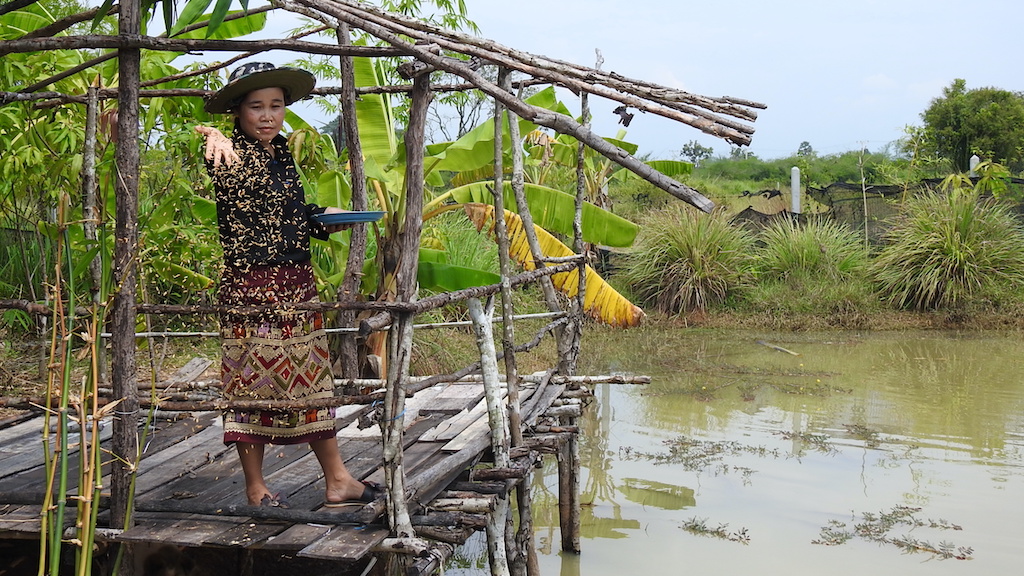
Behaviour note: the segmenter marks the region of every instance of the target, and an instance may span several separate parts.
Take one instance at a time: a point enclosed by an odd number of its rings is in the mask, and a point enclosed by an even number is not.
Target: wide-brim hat
[[[302,69],[287,67],[275,67],[273,63],[253,62],[238,67],[232,72],[226,85],[211,96],[205,104],[205,110],[209,113],[224,113],[231,112],[249,92],[263,88],[278,87],[283,88],[285,95],[285,104],[288,105],[307,96],[314,88],[316,80],[314,75]]]

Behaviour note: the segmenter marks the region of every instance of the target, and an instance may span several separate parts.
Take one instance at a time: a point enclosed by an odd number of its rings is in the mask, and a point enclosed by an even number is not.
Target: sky
[[[942,0],[730,0],[726,1],[650,0],[466,0],[469,18],[478,24],[481,36],[520,50],[593,67],[600,49],[605,70],[706,96],[731,96],[763,103],[749,150],[764,160],[792,156],[805,140],[820,156],[862,149],[881,151],[903,135],[905,126],[921,124],[921,114],[957,77],[965,79],[968,88],[992,87],[1024,92],[1024,48],[1015,27],[1024,19],[1024,3],[1019,0],[974,0],[972,4]],[[729,155],[730,144],[686,125],[654,115],[637,113],[624,138],[638,145],[640,153],[657,158],[678,158],[681,147],[692,140],[714,148],[716,155]],[[612,110],[619,104],[594,96],[590,101],[596,133],[614,137],[620,128]],[[274,16],[263,35],[279,38],[298,25],[295,16]],[[307,104],[297,111],[316,125],[330,119]],[[278,53],[263,57],[280,65],[295,58],[294,53]],[[199,59],[210,61],[227,57],[210,51]],[[579,105],[567,91],[562,95],[572,110]]]
[[[971,3],[942,0],[729,0],[724,2],[680,0],[516,0],[512,3],[489,0],[467,0],[470,18],[478,24],[482,36],[521,50],[592,66],[598,48],[604,60],[602,69],[707,96],[732,96],[764,103],[769,107],[760,111],[749,150],[763,159],[789,157],[806,140],[819,155],[863,149],[879,151],[902,136],[906,125],[922,125],[920,114],[957,78],[965,78],[968,89],[990,86],[1012,91],[1024,91],[1024,46],[1011,25],[1024,21],[1024,3],[1017,0],[976,0]],[[653,115],[636,114],[626,139],[640,145],[640,150],[662,158],[676,157],[682,146],[693,139],[723,155],[730,153],[730,144],[685,125]],[[608,136],[617,130],[611,104],[601,110],[591,98],[597,132]]]

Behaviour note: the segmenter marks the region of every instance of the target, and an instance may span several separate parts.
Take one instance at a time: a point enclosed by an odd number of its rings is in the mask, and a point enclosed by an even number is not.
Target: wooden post
[[[340,67],[342,88],[341,101],[342,108],[340,120],[344,127],[351,177],[352,203],[351,210],[356,211],[366,210],[368,206],[364,165],[361,148],[361,140],[357,123],[355,74],[352,56],[341,56]],[[367,240],[367,231],[365,226],[355,226],[350,233],[349,249],[344,278],[337,297],[338,301],[350,301],[358,296]],[[345,378],[357,378],[363,375],[359,373],[358,350],[357,340],[354,335],[344,334],[341,338],[340,354],[341,376]],[[339,326],[350,327],[355,325],[356,310],[342,310],[339,315]],[[337,29],[338,43],[344,46],[351,45],[349,24],[341,23]]]
[[[581,524],[579,498],[579,481],[580,463],[577,438],[576,434],[569,434],[567,440],[560,446],[558,454],[558,492],[560,531],[563,551],[579,553],[581,549],[580,542],[580,530]]]
[[[485,312],[479,299],[471,298],[467,303],[481,357],[481,370],[484,380],[484,386],[491,436],[491,442],[495,467],[507,468],[510,464],[507,425],[501,395],[496,354],[491,323],[490,313]],[[486,531],[487,533],[489,563],[492,576],[509,576],[508,554],[505,538],[506,519],[509,513],[509,501],[507,497],[497,499],[494,510],[490,513]]]
[[[139,409],[136,371],[135,342],[137,272],[136,257],[138,249],[139,115],[140,49],[119,49],[118,126],[116,153],[116,186],[115,191],[116,215],[113,275],[116,290],[112,306],[112,384],[115,396],[121,399],[114,422],[112,445],[114,458],[111,470],[111,527],[128,528],[133,524],[132,511],[133,481],[138,454],[138,413]],[[123,40],[140,34],[140,0],[129,0],[121,4],[118,29]],[[121,564],[121,574],[132,574],[132,564],[127,557]]]
[[[138,400],[135,338],[137,273],[136,258],[138,249],[139,129],[139,90],[141,53],[139,49],[119,49],[118,120],[117,124],[115,202],[115,241],[113,267],[114,295],[111,308],[112,354],[111,381],[115,397],[121,399],[113,425],[112,449],[114,458],[111,468],[111,527],[127,529],[133,525],[133,493],[135,466],[138,460]],[[129,0],[121,5],[118,23],[119,35],[123,38],[140,34],[140,0]],[[118,574],[130,576],[134,573],[134,563],[130,545],[122,548]]]
[[[413,333],[413,314],[408,311],[396,315],[389,338],[389,358],[388,383],[385,401],[385,417],[382,425],[384,440],[384,468],[388,494],[388,515],[393,537],[410,538],[415,537],[405,496],[402,443],[406,389],[408,382]],[[396,270],[397,296],[400,301],[410,302],[416,299],[418,254],[422,221],[424,137],[426,118],[431,98],[429,75],[424,75],[415,79],[408,127],[405,138],[407,163],[406,170],[406,184],[405,219],[393,246],[398,250]]]
[[[86,120],[82,172],[83,204],[83,231],[87,241],[98,242],[99,211],[97,205],[96,149],[97,141],[97,128],[99,108],[98,87],[90,86],[87,90]],[[103,303],[102,284],[102,258],[98,252],[89,263],[90,279],[90,288],[92,304],[97,307]],[[95,376],[97,386],[107,383],[107,370],[105,356],[105,346],[97,344],[94,348],[98,370]]]
[[[539,576],[540,572],[533,531],[531,482],[532,476],[531,472],[515,488],[520,527],[512,539],[512,545],[508,548],[516,553],[509,565],[515,576]],[[532,250],[537,244],[537,251],[533,252],[535,259],[540,251],[524,192],[524,164],[517,115],[507,112],[512,160],[512,187],[520,217],[524,219],[524,229]],[[518,378],[516,373],[515,386],[510,380],[508,393],[509,415],[509,426],[511,434],[511,446],[515,447],[523,445],[522,420],[520,409]],[[542,279],[542,286],[551,310],[561,312],[550,277]],[[499,84],[503,90],[511,91],[511,74],[503,68],[499,73]],[[507,357],[513,344],[514,333],[508,333],[503,340],[503,348]],[[496,124],[496,147],[500,146],[503,140]],[[504,192],[503,182],[496,182],[496,190]],[[503,268],[503,308],[504,304],[504,288],[506,274]],[[561,326],[556,331],[556,342],[562,332]],[[506,365],[506,372],[515,371],[514,361],[511,369]],[[495,109],[505,108],[496,100]],[[495,203],[495,213],[500,214],[498,207]],[[504,158],[496,153],[496,160]],[[506,316],[505,321],[507,327],[510,322]],[[500,218],[502,225],[504,231],[504,219]]]

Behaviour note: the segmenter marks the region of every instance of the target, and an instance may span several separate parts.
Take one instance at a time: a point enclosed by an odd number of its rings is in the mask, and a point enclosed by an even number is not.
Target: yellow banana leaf
[[[584,311],[601,323],[624,328],[637,326],[645,316],[644,312],[620,294],[606,282],[588,265],[586,269],[586,281]],[[534,270],[536,266],[529,248],[522,220],[518,214],[505,210],[505,221],[508,232],[510,257],[514,259],[526,270]],[[468,202],[463,206],[467,215],[481,232],[486,225],[489,235],[494,233],[494,206]],[[572,256],[574,252],[544,229],[534,225],[541,248],[547,257],[561,257]],[[552,275],[552,282],[558,290],[570,297],[574,297],[578,291],[578,268],[569,272]]]

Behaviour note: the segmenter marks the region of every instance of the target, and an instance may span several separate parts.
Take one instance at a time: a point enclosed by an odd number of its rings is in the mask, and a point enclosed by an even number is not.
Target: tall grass
[[[897,307],[925,310],[956,307],[1001,291],[1019,289],[1024,283],[1024,233],[1006,206],[979,197],[975,190],[960,188],[943,195],[931,193],[909,199],[885,236],[886,245],[870,267],[884,300]]]
[[[863,272],[868,260],[868,255],[859,236],[852,231],[844,224],[821,218],[813,218],[803,224],[789,218],[777,218],[762,231],[759,238],[763,243],[763,248],[759,250],[758,269],[762,277],[769,279],[784,279],[791,276],[812,276],[827,281],[845,280]]]
[[[677,204],[651,214],[644,219],[635,249],[625,257],[619,279],[640,302],[669,314],[681,314],[691,311],[702,310],[725,301],[750,281],[753,258],[753,237],[742,228],[731,226],[722,212],[707,215]]]
[[[778,313],[817,314],[848,314],[860,311],[868,311],[878,306],[866,274],[869,256],[861,238],[844,224],[821,218],[812,218],[804,223],[785,218],[777,218],[759,234],[760,247],[757,252],[756,267],[758,282],[744,293],[745,305],[756,310]]]

